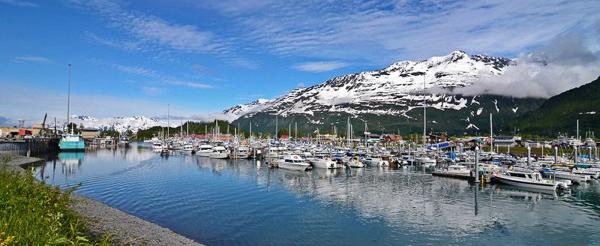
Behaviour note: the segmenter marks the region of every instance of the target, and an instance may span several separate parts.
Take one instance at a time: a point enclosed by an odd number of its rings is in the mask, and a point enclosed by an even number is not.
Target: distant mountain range
[[[74,115],[71,117],[71,121],[79,126],[83,126],[85,128],[97,129],[102,130],[114,130],[120,132],[125,132],[129,130],[136,134],[140,129],[147,129],[156,126],[167,126],[167,120],[163,120],[155,118],[150,118],[143,116],[120,117],[98,118],[93,117],[89,116],[80,116]],[[180,122],[171,121],[171,127],[175,126],[180,125]]]
[[[275,117],[279,118],[280,128],[286,128],[291,124],[297,124],[301,132],[311,132],[317,128],[327,131],[334,125],[341,129],[345,127],[346,119],[350,118],[356,132],[363,131],[365,123],[368,129],[377,132],[393,132],[410,133],[419,132],[422,127],[422,115],[423,101],[427,100],[428,112],[428,131],[446,131],[453,134],[475,133],[488,126],[489,113],[494,113],[495,121],[499,124],[513,121],[524,113],[535,109],[541,105],[544,99],[536,98],[516,98],[488,95],[468,96],[452,93],[457,89],[470,86],[482,79],[502,75],[507,67],[517,65],[512,59],[480,55],[469,55],[462,51],[455,51],[445,56],[434,57],[421,61],[403,61],[397,62],[383,69],[340,76],[310,87],[294,89],[284,96],[271,100],[261,99],[248,104],[239,105],[223,111],[227,118],[247,129],[251,123],[254,130],[275,131]]]

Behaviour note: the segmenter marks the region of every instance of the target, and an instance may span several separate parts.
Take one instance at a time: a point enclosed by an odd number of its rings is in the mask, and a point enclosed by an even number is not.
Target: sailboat
[[[71,132],[69,133],[63,134],[61,138],[59,143],[59,147],[60,151],[83,151],[85,148],[85,143],[83,139],[79,134],[75,134],[73,130],[74,127],[71,127]],[[69,70],[68,83],[68,87],[67,120],[67,130],[70,123],[70,97],[71,75],[71,64],[68,65]]]

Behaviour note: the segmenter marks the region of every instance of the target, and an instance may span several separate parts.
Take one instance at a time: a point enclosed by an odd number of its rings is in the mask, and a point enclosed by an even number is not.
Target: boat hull
[[[226,153],[212,153],[211,155],[210,153],[210,158],[219,159],[228,159],[229,157],[230,156]]]
[[[59,143],[59,147],[60,151],[84,151],[85,149],[85,142],[83,141],[60,141]]]
[[[526,182],[514,179],[507,178],[500,176],[495,176],[495,179],[501,183],[517,187],[521,187],[529,189],[541,190],[552,191],[556,191],[558,186],[555,184],[548,184],[536,183]]]
[[[284,169],[288,170],[303,171],[307,170],[310,165],[308,164],[302,164],[304,165],[298,164],[291,164],[283,162],[279,162],[281,163],[278,163],[278,167]]]
[[[471,179],[471,174],[469,173],[461,173],[443,172],[439,172],[436,171],[432,172],[433,177],[434,176],[444,177],[462,179]]]

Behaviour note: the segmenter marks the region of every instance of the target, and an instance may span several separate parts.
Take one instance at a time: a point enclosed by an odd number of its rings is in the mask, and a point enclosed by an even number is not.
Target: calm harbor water
[[[599,244],[600,240],[600,183],[596,182],[574,188],[570,195],[559,196],[490,185],[483,187],[469,185],[466,181],[434,177],[418,169],[390,169],[372,168],[345,170],[313,170],[309,172],[296,172],[269,169],[263,164],[248,160],[219,160],[196,156],[174,155],[164,158],[148,149],[134,145],[128,149],[104,149],[79,153],[61,153],[35,169],[37,177],[64,188],[78,186],[76,193],[96,199],[121,210],[158,224],[199,242],[211,245],[418,245],[426,244],[557,245]]]

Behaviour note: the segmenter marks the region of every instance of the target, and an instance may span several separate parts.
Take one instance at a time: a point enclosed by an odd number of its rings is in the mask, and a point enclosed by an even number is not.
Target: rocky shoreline
[[[178,234],[168,229],[126,213],[95,200],[77,195],[72,195],[73,204],[70,207],[81,216],[93,236],[98,237],[108,235],[113,243],[117,245],[202,245],[194,241]],[[43,159],[33,157],[13,156],[7,164],[7,168],[20,172],[24,172],[24,167],[43,161]]]

